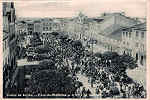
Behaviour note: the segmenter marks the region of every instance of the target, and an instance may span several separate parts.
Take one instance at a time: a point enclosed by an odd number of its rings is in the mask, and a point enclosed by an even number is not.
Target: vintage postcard
[[[1,35],[2,39],[1,43],[2,57],[1,71],[2,78],[1,82],[2,90],[1,94],[3,99],[21,98],[32,99],[39,98],[46,99],[65,99],[83,99],[139,99],[148,99],[148,64],[148,51],[147,40],[148,34],[147,5],[148,1],[144,0],[54,0],[44,1],[34,0],[30,1],[20,0],[15,1],[1,1],[2,12],[1,16],[2,22],[2,27]]]

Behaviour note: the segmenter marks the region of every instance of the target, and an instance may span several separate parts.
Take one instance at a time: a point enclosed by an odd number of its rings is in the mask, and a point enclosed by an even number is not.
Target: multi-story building
[[[146,61],[146,23],[141,23],[143,24],[138,24],[131,27],[122,29],[122,47],[121,45],[122,51],[123,53],[128,54],[133,57],[137,60],[139,64],[144,65],[145,65]]]
[[[42,26],[41,21],[34,21],[34,32],[36,32],[40,34],[42,31]]]
[[[104,48],[105,51],[109,51],[118,52],[120,53],[120,46],[119,46],[121,42],[121,33],[120,29],[125,28],[123,27],[128,27],[138,24],[136,23],[140,23],[140,21],[136,20],[133,18],[128,17],[126,16],[122,13],[106,13],[102,15],[102,16],[94,18],[87,18],[88,22],[87,27],[88,27],[86,31],[84,33],[86,37],[90,39],[91,38],[95,40],[97,40],[97,44],[98,46],[99,44],[100,48]]]
[[[93,38],[94,39],[98,41],[96,46],[94,47],[98,46],[100,48],[104,48],[104,51],[108,51],[117,52],[120,54],[122,54],[124,53],[129,55],[135,58],[141,64],[145,64],[146,56],[145,45],[146,45],[145,41],[146,25],[140,23],[142,22],[137,19],[128,17],[123,13],[107,13],[100,17],[94,18],[88,18],[82,14],[80,13],[78,17],[74,18],[73,21],[70,21],[67,28],[66,28],[67,30],[71,35],[74,34],[74,36],[81,34],[83,40],[84,36],[89,39]],[[127,31],[132,30],[132,32],[127,33],[132,34],[131,36],[129,34],[127,38],[125,35],[122,35],[123,31]],[[137,33],[135,35],[135,29]],[[82,25],[82,27],[79,26]],[[130,39],[129,36],[131,37]]]
[[[19,35],[26,35],[28,31],[27,28],[27,23],[24,21],[20,21],[16,23],[16,31],[18,34]]]
[[[4,74],[4,77],[6,78],[3,78],[7,80],[9,76],[8,75],[9,72],[7,70],[9,63],[9,58],[10,60],[9,55],[9,31],[10,33],[9,28],[10,15],[10,11],[9,13],[10,9],[8,3],[3,3],[3,69],[4,73],[7,73],[6,77]]]
[[[87,16],[86,16],[80,12],[77,17],[72,18],[68,18],[68,20],[67,20],[65,25],[64,23],[64,32],[68,34],[68,35],[74,39],[78,39],[82,40],[82,38],[83,38],[85,34],[87,29],[88,29],[88,25],[87,20],[88,19]]]
[[[11,66],[15,65],[16,63],[15,59],[16,61],[15,56],[16,58],[16,51],[17,37],[15,27],[15,23],[16,17],[15,12],[14,3],[11,3],[11,16],[10,25],[9,24],[10,28],[9,42],[10,51],[10,55],[11,59],[10,57],[11,61]]]
[[[120,32],[118,36],[118,34],[116,34],[116,31],[120,29],[120,28],[132,26],[137,24],[138,23],[140,22],[138,21],[133,18],[128,17],[121,13],[107,13],[97,18],[93,18],[93,21],[90,22],[91,27],[95,27],[90,31],[93,31],[97,34],[94,34],[95,37],[93,38],[99,39],[99,38],[101,35],[109,37],[113,39],[119,39],[120,41],[121,37]]]
[[[16,49],[17,39],[15,27],[15,22],[16,18],[15,13],[14,3],[10,2],[4,2],[3,5],[3,73],[4,81],[3,79],[4,84],[3,82],[4,89],[7,89],[10,85],[13,72],[15,70],[16,66]]]
[[[51,33],[52,27],[51,28],[52,20],[53,19],[46,18],[41,20],[42,26],[42,33],[45,34]]]
[[[27,33],[28,33],[27,27],[28,27],[26,22],[24,21],[17,21],[16,24],[16,32],[18,36],[17,41],[18,39],[18,44],[16,44],[22,48],[22,46],[26,47],[29,43],[28,44],[28,39],[27,35],[28,37]]]
[[[57,32],[61,30],[62,29],[60,29],[62,25],[61,26],[62,22],[61,24],[61,19],[57,18],[49,19],[51,18],[45,18],[47,19],[43,19],[41,20],[42,24],[42,33],[46,33]]]
[[[123,14],[121,13],[113,13],[111,14],[106,14],[102,17],[101,17],[103,20],[97,23],[98,22],[91,22],[91,24],[93,28],[90,29],[89,33],[92,33],[94,38],[97,40],[98,40],[98,45],[99,45],[105,48],[105,51],[119,52],[117,53],[121,54],[127,54],[135,58],[139,64],[144,65],[146,60],[146,36],[145,38],[146,30],[146,23],[141,23],[138,19],[127,17]]]
[[[53,20],[51,26],[51,30],[54,32],[60,32],[61,30],[62,24],[61,26],[62,22],[61,24],[61,19],[57,18],[56,18],[54,19]]]
[[[61,20],[60,22],[61,19],[56,18],[50,19],[51,18],[46,18],[41,20],[42,26],[42,34],[41,35],[42,39],[41,37],[42,41],[46,41],[44,40],[48,37],[46,36],[50,36],[48,35],[51,34],[53,32],[59,32],[60,34],[61,30],[61,27],[62,29],[61,24]]]
[[[31,21],[27,21],[27,25],[28,35],[32,35],[34,31],[34,23]]]

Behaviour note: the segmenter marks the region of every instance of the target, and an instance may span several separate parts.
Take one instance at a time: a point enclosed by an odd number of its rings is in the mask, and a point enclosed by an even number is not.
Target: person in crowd
[[[86,93],[87,94],[87,98],[89,98],[91,93],[92,92],[88,89]]]
[[[91,87],[93,87],[94,82],[94,78],[91,78]]]
[[[81,94],[82,93],[81,97],[83,98],[85,96],[86,92],[85,87],[84,88],[83,86],[82,90]]]
[[[81,91],[81,87],[76,90],[76,94],[80,99],[81,97],[81,93],[82,95]]]
[[[100,89],[98,85],[95,90],[97,97],[99,97],[100,93]]]

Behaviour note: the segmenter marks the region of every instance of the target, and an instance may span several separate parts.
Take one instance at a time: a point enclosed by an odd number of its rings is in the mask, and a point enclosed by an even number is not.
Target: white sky
[[[30,1],[25,1],[21,0],[23,1],[17,2],[15,3],[16,13],[18,17],[68,17],[75,16],[77,15],[79,11],[81,11],[86,15],[91,17],[95,16],[99,16],[101,13],[106,12],[116,12],[123,11],[125,12],[127,16],[138,17],[145,17],[146,15],[146,0],[51,0],[51,3],[49,0],[49,2],[45,0],[41,1],[42,0]]]

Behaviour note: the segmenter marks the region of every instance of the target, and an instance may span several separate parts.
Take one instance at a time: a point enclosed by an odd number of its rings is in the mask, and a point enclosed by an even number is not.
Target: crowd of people
[[[115,68],[116,68],[117,67],[113,67],[115,62],[110,59],[106,59],[101,56],[97,57],[93,57],[92,54],[90,58],[90,56],[88,57],[86,56],[84,60],[84,57],[81,65],[82,71],[81,73],[86,76],[89,77],[89,82],[91,83],[91,87],[93,87],[93,84],[96,84],[96,90],[95,90],[98,95],[103,98],[109,97],[114,98],[114,97],[119,98],[145,98],[146,96],[146,91],[143,86],[143,85],[135,81],[129,77],[127,75],[126,70],[117,70],[115,69],[115,73],[113,70],[112,72],[112,68]],[[119,63],[119,67],[121,68],[121,66]]]
[[[80,40],[74,40],[69,38],[68,36],[64,35],[55,32],[51,34],[50,35],[50,36],[45,37],[42,48],[38,48],[40,47],[34,45],[35,49],[36,47],[35,52],[38,54],[46,54],[50,56],[41,59],[41,61],[44,59],[49,59],[56,63],[52,64],[57,68],[55,69],[60,69],[67,66],[67,68],[69,71],[72,78],[75,77],[78,82],[77,75],[78,74],[80,74],[86,76],[90,80],[88,80],[91,85],[91,89],[92,88],[96,85],[95,93],[98,97],[105,98],[109,97],[110,98],[145,98],[146,96],[146,91],[142,85],[134,81],[134,80],[127,76],[126,71],[127,67],[125,66],[135,66],[137,67],[133,59],[132,58],[125,55],[121,55],[121,56],[116,53],[110,52],[104,54],[98,53],[100,54],[94,54],[94,53],[84,49],[87,48],[83,46]],[[74,95],[82,98],[86,97],[89,98],[91,93],[90,89],[85,89],[87,88],[81,85],[82,89],[79,87],[74,94]],[[130,63],[126,62],[130,60]],[[48,65],[46,66],[50,66],[52,65]],[[129,58],[126,60],[124,59]],[[125,65],[123,64],[126,63]]]

